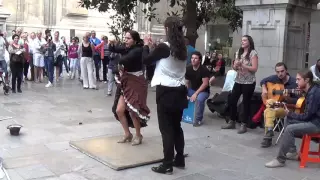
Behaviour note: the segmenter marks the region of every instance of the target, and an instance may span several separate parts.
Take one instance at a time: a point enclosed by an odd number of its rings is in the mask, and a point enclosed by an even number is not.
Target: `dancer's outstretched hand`
[[[144,38],[144,45],[147,45],[148,46],[152,44],[152,40],[150,35],[146,35]]]

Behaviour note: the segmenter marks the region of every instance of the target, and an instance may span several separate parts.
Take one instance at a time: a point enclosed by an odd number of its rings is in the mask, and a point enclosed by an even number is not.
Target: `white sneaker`
[[[285,165],[285,164],[280,162],[276,159],[273,160],[265,164],[265,167],[269,168],[273,168],[284,167]]]
[[[45,87],[48,88],[53,86],[51,82],[48,82],[48,85],[47,83]]]
[[[294,160],[298,161],[299,159],[299,154],[296,152],[290,153],[292,152],[288,152],[286,155],[286,158],[289,160]]]

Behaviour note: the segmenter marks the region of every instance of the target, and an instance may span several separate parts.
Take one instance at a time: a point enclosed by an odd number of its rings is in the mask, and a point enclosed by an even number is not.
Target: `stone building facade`
[[[23,31],[30,32],[40,30],[44,30],[48,28],[54,31],[59,30],[61,35],[65,36],[68,39],[73,36],[77,36],[81,37],[87,31],[95,30],[98,36],[103,34],[108,35],[110,31],[107,24],[110,21],[108,13],[100,13],[95,10],[89,10],[79,7],[79,0],[0,0],[0,28],[7,31],[8,33],[17,27],[22,27]]]
[[[151,34],[153,38],[154,39],[158,39],[162,38],[165,39],[165,32],[163,24],[165,20],[168,16],[167,13],[179,11],[179,7],[177,7],[171,8],[169,5],[169,1],[165,0],[160,0],[160,2],[152,6],[156,8],[155,12],[157,15],[157,19],[152,19],[150,23],[140,11],[148,6],[141,3],[138,7],[137,12],[137,27],[138,31],[142,34]],[[198,32],[198,36],[199,36],[196,42],[196,49],[201,52],[205,52],[205,48],[206,43],[205,38],[205,32],[206,26],[203,26],[199,28]]]
[[[102,35],[110,35],[110,30],[107,23],[111,23],[110,14],[115,12],[110,11],[110,13],[101,13],[95,10],[89,10],[79,7],[79,0],[0,0],[0,29],[5,30],[10,34],[11,31],[17,27],[22,27],[24,31],[30,32],[40,30],[44,30],[48,28],[54,31],[59,30],[61,35],[65,36],[68,40],[71,37],[76,36],[80,37],[87,31],[96,30],[98,38]],[[157,8],[156,12],[158,15],[157,19],[153,19],[150,23],[146,18],[141,11],[141,10],[147,6],[142,3],[138,5],[137,10],[136,22],[134,29],[139,31],[142,35],[147,34],[151,34],[155,40],[156,39],[165,38],[165,32],[163,26],[163,22],[167,16],[167,12],[173,10],[169,5],[167,0],[162,0],[154,6]],[[201,28],[199,32],[199,37],[197,43],[197,49],[203,52],[205,48],[204,33],[204,28]]]
[[[318,33],[320,28],[320,13],[316,6],[320,1],[320,0],[236,0],[236,6],[240,7],[243,11],[243,20],[242,35],[247,34],[252,36],[254,40],[256,49],[259,55],[259,69],[257,73],[257,82],[260,82],[261,79],[269,75],[274,73],[274,67],[277,62],[283,62],[287,64],[290,73],[294,75],[298,71],[309,67],[315,63],[316,59],[320,57],[320,51],[318,50],[320,46]],[[235,44],[239,47],[240,43]]]

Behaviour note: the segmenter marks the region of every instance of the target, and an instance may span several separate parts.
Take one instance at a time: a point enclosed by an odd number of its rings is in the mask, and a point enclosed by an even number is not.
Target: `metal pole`
[[[3,166],[3,160],[0,156],[0,168],[4,173],[7,179],[7,180],[11,180],[6,170]]]
[[[7,180],[11,180],[5,168],[3,166],[2,169],[4,172],[7,179]]]

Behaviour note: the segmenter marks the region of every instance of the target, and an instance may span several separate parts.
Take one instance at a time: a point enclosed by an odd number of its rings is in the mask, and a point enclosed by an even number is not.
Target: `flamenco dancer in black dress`
[[[142,126],[143,127],[147,126],[146,122],[150,119],[149,115],[150,111],[146,104],[147,98],[147,92],[148,86],[142,71],[143,67],[142,61],[143,43],[138,32],[131,30],[126,33],[125,38],[125,47],[119,46],[116,47],[112,41],[110,43],[109,50],[112,52],[121,54],[118,67],[119,71],[118,75],[116,75],[117,89],[115,97],[115,101],[113,107],[113,111],[117,119],[121,122],[125,135],[118,143],[122,143],[131,142],[133,146],[141,144],[143,137],[140,130]],[[129,129],[129,127],[134,127],[136,131],[136,134],[134,138]]]
[[[168,42],[160,43],[149,55],[145,55],[149,53],[149,47],[146,45],[150,44],[151,39],[146,38],[144,43],[144,62],[147,66],[156,62],[155,72],[151,82],[151,87],[156,86],[156,92],[157,112],[160,132],[162,136],[164,157],[163,162],[160,166],[152,168],[152,171],[164,174],[172,174],[173,170],[173,167],[183,168],[185,167],[184,146],[184,135],[181,126],[181,122],[183,111],[188,106],[187,93],[187,89],[185,85],[185,78],[187,59],[187,50],[185,44],[183,33],[183,26],[181,21],[177,16],[172,16],[167,18],[164,24]],[[174,158],[174,148],[176,151],[176,155]]]

